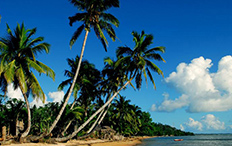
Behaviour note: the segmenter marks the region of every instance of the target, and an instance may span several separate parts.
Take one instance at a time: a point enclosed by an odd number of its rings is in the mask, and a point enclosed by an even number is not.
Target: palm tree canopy
[[[82,90],[80,89],[87,90],[92,90],[96,91],[94,89],[100,80],[101,76],[100,77],[100,73],[95,67],[95,65],[90,63],[86,60],[85,60],[81,62],[83,63],[82,64],[79,75],[76,81],[73,92],[74,98],[77,98],[78,91]],[[70,68],[70,70],[65,70],[65,71],[64,75],[68,77],[68,79],[64,81],[58,86],[58,90],[63,90],[65,86],[71,85],[72,84],[75,73],[79,60],[79,56],[75,56],[77,57],[74,59],[67,59],[68,64]]]
[[[117,27],[119,26],[119,22],[117,18],[112,15],[112,14],[103,12],[105,11],[112,7],[119,7],[119,0],[70,0],[71,3],[79,9],[77,10],[84,11],[81,13],[77,13],[73,16],[69,18],[70,22],[70,26],[72,26],[74,22],[79,21],[83,22],[83,24],[77,28],[77,29],[74,33],[70,41],[70,47],[72,47],[75,42],[84,29],[90,31],[90,28],[93,28],[96,35],[99,38],[105,49],[107,52],[107,48],[108,42],[103,32],[104,31],[108,32],[107,33],[114,42],[116,38],[116,36],[115,32],[112,26],[113,25]]]
[[[153,63],[154,60],[161,61],[165,62],[165,61],[161,56],[161,55],[155,52],[159,51],[162,53],[166,52],[164,47],[156,47],[149,49],[147,48],[150,47],[153,42],[153,35],[149,34],[145,34],[143,30],[140,35],[139,33],[133,31],[132,33],[133,37],[133,41],[135,42],[135,47],[132,49],[126,46],[124,47],[119,47],[116,52],[116,54],[118,58],[117,65],[119,65],[123,63],[126,69],[127,70],[128,70],[130,74],[130,78],[135,76],[136,85],[139,90],[141,87],[142,80],[142,76],[143,74],[147,83],[147,75],[156,89],[154,80],[152,76],[151,70],[158,73],[158,74],[163,76],[163,73],[156,64]]]
[[[27,93],[32,90],[34,97],[40,97],[44,102],[45,96],[41,88],[37,79],[33,73],[34,70],[41,74],[43,73],[50,77],[54,80],[55,78],[55,74],[53,70],[41,62],[36,59],[36,55],[44,51],[48,53],[50,49],[50,44],[43,42],[44,38],[40,37],[33,39],[32,37],[36,32],[36,28],[30,29],[25,29],[23,22],[20,27],[19,23],[13,33],[7,24],[7,31],[8,35],[4,38],[0,38],[0,74],[4,77],[8,84],[12,82],[15,88],[20,87],[23,93]],[[1,81],[4,82],[4,80]]]

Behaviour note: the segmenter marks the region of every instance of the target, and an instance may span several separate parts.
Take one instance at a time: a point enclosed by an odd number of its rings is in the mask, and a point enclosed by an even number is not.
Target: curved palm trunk
[[[64,134],[67,130],[71,124],[74,120],[74,119],[70,121],[69,122],[61,134],[63,137],[64,135]],[[70,109],[74,109],[73,108],[75,104],[76,99],[75,99],[72,104],[70,108]]]
[[[58,115],[53,123],[50,128],[48,133],[45,135],[48,136],[50,134],[58,122],[67,104],[73,90],[74,86],[76,82],[76,80],[78,76],[82,60],[83,56],[86,43],[88,34],[89,32],[87,29],[86,31],[83,43],[81,52],[80,57],[77,68],[72,84],[70,88],[70,90],[61,109]]]
[[[87,132],[88,135],[91,131],[92,133],[92,131],[96,126],[100,125],[106,115],[108,111],[110,106],[111,106],[111,103],[110,103],[107,108],[106,110],[102,110],[102,111],[99,115],[97,119],[91,127]]]
[[[90,132],[92,132],[92,131],[95,127],[99,120],[102,116],[104,112],[104,109],[103,109],[97,118],[94,123],[91,127],[87,132],[88,135]]]
[[[66,137],[60,138],[56,138],[54,139],[58,142],[66,141],[72,138],[87,125],[95,116],[99,113],[107,106],[108,106],[117,95],[120,91],[124,89],[131,81],[133,78],[132,78],[124,84],[109,100],[99,109],[84,123],[76,130],[71,134]]]
[[[31,115],[29,103],[27,96],[24,92],[23,94],[24,98],[26,103],[28,115],[28,121],[27,128],[21,136],[21,138],[22,138],[26,137],[29,133],[31,128]]]

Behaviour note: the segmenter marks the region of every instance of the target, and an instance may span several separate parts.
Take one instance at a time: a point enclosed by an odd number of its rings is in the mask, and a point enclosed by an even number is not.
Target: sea
[[[194,136],[184,136],[158,137],[146,139],[143,140],[141,144],[137,145],[140,146],[232,146],[232,134],[197,134]],[[174,139],[183,139],[183,141],[174,141]]]

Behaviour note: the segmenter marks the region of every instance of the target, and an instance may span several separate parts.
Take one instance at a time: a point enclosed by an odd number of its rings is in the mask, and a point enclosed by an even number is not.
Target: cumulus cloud
[[[24,101],[24,100],[21,90],[18,88],[15,90],[13,86],[13,84],[11,84],[7,86],[7,91],[6,96],[11,99],[14,98],[18,99],[19,100]]]
[[[7,92],[6,94],[9,99],[16,98],[16,99],[24,101],[24,99],[21,91],[18,87],[16,90],[14,89],[13,84],[11,84],[7,86]],[[61,103],[61,100],[62,102],[64,96],[64,92],[62,91],[58,91],[54,92],[49,92],[48,97],[53,100],[50,102],[56,102]],[[47,97],[45,94],[45,103],[43,103],[40,99],[36,98],[34,98],[32,102],[31,101],[30,105],[32,108],[35,104],[36,107],[44,106],[43,105],[48,103],[49,102],[51,101],[47,101]]]
[[[54,102],[62,103],[60,102],[62,101],[64,96],[64,92],[62,91],[58,91],[54,92],[49,92],[48,97],[49,95],[49,98],[53,99],[53,103]]]
[[[47,96],[45,96],[45,100],[44,104],[40,99],[35,98],[30,104],[31,108],[32,107],[35,105],[37,107],[43,106],[48,103],[51,102],[56,102],[61,103],[61,100],[62,102],[64,96],[64,92],[62,91],[57,91],[55,92],[49,92],[48,96],[51,100],[52,98],[52,101],[48,101],[47,98]]]
[[[152,105],[155,109],[153,107],[153,111],[170,112],[180,108],[186,107],[186,112],[202,112],[223,111],[227,111],[232,109],[232,87],[231,89],[232,81],[232,56],[229,55],[224,57],[219,61],[218,65],[218,69],[216,73],[212,73],[208,70],[212,67],[212,60],[201,57],[192,60],[189,64],[181,63],[177,66],[176,71],[171,73],[166,79],[165,77],[165,82],[173,87],[181,93],[180,97],[169,98],[165,97],[164,98],[163,102],[158,105]]]
[[[200,121],[194,120],[193,118],[189,118],[188,122],[184,122],[186,123],[180,125],[180,126],[182,130],[193,131],[200,131],[211,130],[215,131],[224,130],[226,129],[225,124],[225,123],[220,121],[218,118],[211,114],[207,114],[207,115],[202,117]]]
[[[197,121],[196,122],[193,118],[189,118],[189,121],[183,124],[188,128],[186,129],[197,129],[198,131],[202,131],[203,125],[201,122]],[[182,125],[181,125],[182,127],[184,126]]]
[[[202,122],[205,124],[207,129],[219,130],[223,130],[227,129],[225,127],[225,123],[220,121],[219,120],[219,119],[214,116],[215,115],[209,114],[203,117],[202,118]]]
[[[154,111],[165,111],[170,112],[178,108],[181,108],[187,105],[188,103],[189,105],[188,97],[185,95],[183,95],[179,98],[177,98],[173,100],[169,99],[169,94],[165,93],[162,95],[164,96],[164,100],[160,106],[158,107],[157,108],[155,104],[153,104],[151,110]]]
[[[42,100],[38,99],[39,98],[34,98],[32,102],[30,103],[30,107],[33,107],[35,105],[38,109],[38,107],[42,107],[46,104],[48,103],[46,94],[45,97],[45,101],[43,104]]]

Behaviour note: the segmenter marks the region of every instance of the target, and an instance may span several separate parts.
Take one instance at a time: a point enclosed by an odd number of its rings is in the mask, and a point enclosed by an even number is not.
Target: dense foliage
[[[101,126],[108,126],[115,130],[119,133],[125,136],[170,136],[172,135],[177,136],[189,135],[193,135],[193,133],[185,132],[175,128],[168,125],[164,125],[160,123],[154,123],[149,112],[142,111],[140,107],[130,104],[130,100],[126,100],[125,97],[120,96],[119,98],[114,101],[107,114]],[[27,122],[27,116],[25,104],[24,102],[14,99],[9,100],[4,104],[0,104],[0,121],[1,126],[6,126],[10,135],[15,135],[16,125],[16,121],[22,121]],[[44,105],[45,106],[37,107],[35,106],[31,107],[32,119],[32,125],[30,135],[38,135],[46,131],[52,123],[56,116],[60,108],[60,104],[51,102]],[[57,128],[54,129],[53,136],[61,137],[60,133],[64,130],[66,125],[69,120],[75,119],[68,129],[65,133],[66,135],[72,132],[75,127],[80,126],[81,121],[89,118],[84,115],[85,111],[80,105],[76,104],[73,110],[69,110],[71,105],[67,105],[66,109],[59,122]],[[90,107],[87,112],[90,114],[96,109]],[[87,131],[85,130],[78,136],[84,135]],[[86,127],[87,130],[90,127]]]

